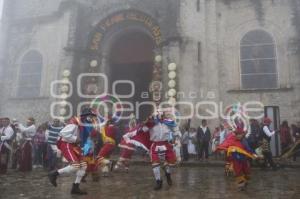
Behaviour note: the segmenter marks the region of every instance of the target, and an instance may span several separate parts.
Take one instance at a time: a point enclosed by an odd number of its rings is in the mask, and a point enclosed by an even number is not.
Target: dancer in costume
[[[228,133],[226,133],[226,137],[222,135],[222,139],[223,141],[219,143],[222,144],[224,140],[225,139],[234,135],[234,131],[239,127],[245,128],[244,129],[245,133],[249,127],[247,118],[244,110],[240,103],[236,103],[227,107],[225,113],[225,119],[223,122],[223,129],[226,129]],[[226,176],[230,176],[234,175],[234,168],[232,158],[232,156],[227,154],[225,150],[225,167],[224,171]],[[217,149],[218,148],[214,149],[217,150]]]
[[[224,172],[227,177],[232,176],[234,176],[234,170],[233,165],[232,158],[229,154],[229,157],[226,150],[224,151],[222,152],[224,152],[225,160],[225,165]],[[233,133],[232,129],[228,128],[227,130],[228,132],[226,137],[221,144],[226,140],[226,138],[233,136],[234,133]],[[214,149],[217,150],[218,150],[218,148]]]
[[[164,169],[167,180],[168,185],[171,186],[172,184],[171,173],[171,169],[176,163],[176,155],[173,149],[172,143],[175,139],[175,137],[181,137],[181,134],[177,126],[175,121],[170,119],[166,118],[166,113],[158,110],[157,114],[152,117],[147,121],[145,125],[149,130],[150,140],[152,143],[150,149],[150,153],[153,170],[154,175],[156,182],[156,186],[155,184],[154,190],[159,190],[162,188],[163,182],[161,178],[160,169],[160,163],[164,161]]]
[[[141,129],[141,125],[137,124],[136,118],[132,115],[130,120],[129,122],[129,126],[122,138],[121,143],[117,146],[119,146],[121,150],[120,153],[120,157],[114,168],[115,169],[117,170],[121,168],[124,168],[127,173],[129,169],[129,161],[131,160],[132,156],[136,149],[136,147],[139,147],[143,149],[148,152],[151,145],[149,134],[149,132],[144,132],[142,128]]]
[[[100,126],[99,115],[97,115],[97,119],[95,116],[93,119],[93,125],[85,126],[82,133],[81,132],[80,146],[83,153],[83,161],[87,163],[87,167],[85,175],[82,180],[82,182],[86,182],[85,178],[91,173],[92,179],[95,182],[99,180],[98,170],[98,166],[96,157],[98,153],[97,149],[98,149],[97,145],[98,145],[100,137],[100,132],[99,134]],[[97,126],[94,125],[96,124]]]
[[[229,135],[222,144],[220,144],[217,148],[218,151],[222,151],[222,150],[226,151],[229,160],[232,164],[234,172],[236,177],[236,181],[238,189],[243,190],[244,190],[250,178],[250,165],[249,158],[253,159],[257,158],[256,154],[253,152],[247,143],[245,136],[246,132],[245,131],[242,127],[237,127],[232,134]]]
[[[116,146],[116,130],[114,124],[114,120],[113,118],[109,118],[106,123],[102,128],[101,126],[101,134],[103,145],[99,152],[97,156],[97,164],[101,167],[102,173],[104,177],[107,177],[110,170],[112,170],[113,163],[109,158]]]
[[[95,126],[94,121],[96,121],[97,115],[91,108],[86,108],[81,112],[80,117],[75,117],[71,119],[68,125],[67,125],[61,130],[58,142],[57,143],[58,149],[60,149],[64,158],[68,160],[69,165],[61,169],[52,172],[47,175],[52,185],[56,187],[57,183],[56,181],[58,176],[65,174],[76,172],[76,179],[72,186],[71,194],[82,195],[88,194],[87,192],[80,190],[79,186],[82,179],[85,174],[87,166],[87,163],[83,161],[83,154],[81,148],[82,143],[88,138],[88,134],[94,130]]]
[[[98,149],[99,149],[98,145],[99,145],[101,139],[100,136],[101,136],[99,132],[97,131],[93,131],[95,132],[90,132],[90,134],[84,145],[82,147],[84,157],[83,158],[84,161],[87,162],[87,168],[86,173],[82,180],[82,182],[86,182],[86,177],[89,175],[87,174],[91,174],[92,180],[95,182],[99,181],[98,167],[97,160],[97,155],[99,151]]]

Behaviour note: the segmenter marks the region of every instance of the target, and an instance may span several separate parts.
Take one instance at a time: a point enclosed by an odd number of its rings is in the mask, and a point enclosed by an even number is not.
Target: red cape
[[[130,141],[129,143],[124,140],[124,138],[122,139],[120,144],[119,145],[120,148],[126,148],[124,149],[134,150],[134,147],[140,147],[146,150],[147,151],[149,151],[152,143],[150,140],[150,135],[148,131],[146,131],[146,132],[141,129],[139,125],[138,127],[133,129],[127,130],[127,133],[130,133],[134,131],[138,131],[135,133],[137,134],[132,137],[130,137]]]
[[[227,151],[227,155],[229,156],[233,153],[239,153],[245,155],[250,158],[254,158],[254,155],[246,149],[246,147],[242,144],[240,140],[236,138],[236,137],[232,132],[224,141],[223,143],[217,146],[217,150],[223,150]]]

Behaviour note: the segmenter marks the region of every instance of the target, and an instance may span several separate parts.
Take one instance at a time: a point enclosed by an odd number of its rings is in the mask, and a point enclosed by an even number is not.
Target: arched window
[[[243,89],[263,89],[278,88],[278,79],[276,51],[276,47],[272,36],[268,33],[262,30],[254,30],[249,32],[242,38],[240,46],[240,53],[241,75],[241,85]]]
[[[18,96],[20,97],[29,98],[34,97],[38,97],[40,96],[41,76],[43,63],[42,56],[39,52],[32,50],[27,53],[23,58],[20,65],[19,79],[18,86]]]

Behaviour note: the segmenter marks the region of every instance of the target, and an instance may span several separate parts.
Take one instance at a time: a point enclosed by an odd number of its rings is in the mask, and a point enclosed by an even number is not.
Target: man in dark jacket
[[[203,157],[203,151],[205,154],[205,159],[208,159],[209,153],[209,143],[211,139],[211,135],[210,130],[207,126],[207,122],[204,118],[204,120],[202,120],[202,124],[199,128],[198,126],[197,134],[197,138],[198,148],[199,158],[202,159]]]

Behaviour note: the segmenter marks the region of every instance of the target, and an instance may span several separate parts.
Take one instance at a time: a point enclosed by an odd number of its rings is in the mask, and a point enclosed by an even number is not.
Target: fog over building
[[[154,99],[146,96],[152,81],[162,81],[162,92],[173,96],[177,90],[177,101],[197,103],[206,100],[226,105],[238,102],[259,101],[266,107],[266,113],[279,119],[294,122],[300,119],[300,62],[299,58],[300,34],[300,4],[298,0],[47,0],[4,0],[1,35],[0,114],[22,120],[29,116],[33,116],[39,121],[50,120],[52,107],[56,115],[67,115],[71,110],[75,114],[80,104],[92,100],[86,95],[97,95],[105,89],[103,76],[96,75],[102,73],[107,75],[108,92],[113,92],[112,87],[114,80],[132,80],[135,84],[135,94],[127,100],[131,102],[142,102]],[[57,80],[70,81],[73,87],[54,84],[53,89],[58,96],[51,95],[51,83]],[[131,90],[129,84],[116,84],[117,93],[125,95]],[[176,64],[175,77],[167,69],[171,62]],[[189,106],[182,105],[180,109],[183,115],[189,113]],[[199,107],[199,113],[205,112],[205,106],[211,109],[211,105],[207,104]],[[93,77],[83,76],[78,84],[78,77],[84,73],[91,73]],[[61,93],[69,93],[71,88],[73,92],[70,97],[66,97]],[[149,112],[149,108],[143,108],[144,115]],[[162,95],[160,100],[164,100],[166,95]],[[200,120],[194,119],[194,124]],[[170,83],[170,78],[175,80]]]

